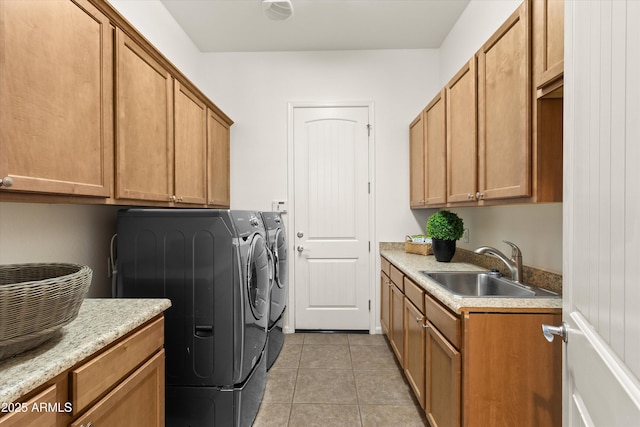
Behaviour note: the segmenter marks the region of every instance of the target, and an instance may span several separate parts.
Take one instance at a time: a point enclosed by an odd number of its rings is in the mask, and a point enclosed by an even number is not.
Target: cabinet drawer
[[[404,292],[404,287],[403,282],[404,274],[392,264],[390,264],[390,272],[389,276],[391,280],[398,288]]]
[[[159,318],[112,347],[85,364],[71,371],[70,377],[72,388],[71,393],[74,413],[78,413],[85,409],[89,404],[112,388],[163,346],[164,336],[163,318]]]
[[[133,373],[112,391],[94,405],[84,414],[68,427],[97,426],[121,426],[158,427],[165,425],[164,413],[165,411],[164,350],[161,350],[142,366]]]
[[[424,297],[425,293],[423,289],[409,278],[405,277],[404,280],[404,289],[405,295],[420,311],[420,312],[424,313]]]
[[[425,294],[424,302],[425,304],[425,314],[430,322],[458,349],[460,348],[461,334],[460,318],[452,313],[429,295]]]
[[[2,409],[10,412],[0,419],[0,427],[37,427],[56,426],[56,410],[45,409],[41,411],[33,411],[34,405],[38,409],[42,403],[53,407],[56,401],[56,385],[53,384],[26,402],[17,404],[13,409],[11,406]],[[28,410],[23,412],[23,408]]]
[[[390,274],[390,263],[386,258],[382,257],[381,258],[381,269],[388,277]]]

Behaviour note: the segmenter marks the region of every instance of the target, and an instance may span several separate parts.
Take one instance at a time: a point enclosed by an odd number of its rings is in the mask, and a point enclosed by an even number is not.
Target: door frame
[[[295,224],[294,151],[294,110],[305,108],[333,108],[364,107],[368,109],[368,119],[371,127],[368,142],[368,178],[370,185],[368,201],[368,228],[370,245],[369,256],[369,296],[370,300],[369,321],[369,334],[376,333],[376,310],[378,298],[376,283],[375,241],[377,242],[375,232],[375,176],[374,171],[375,157],[374,101],[298,101],[288,103],[287,126],[287,188],[288,206],[286,220],[288,244],[290,253],[294,255],[296,231],[294,229]],[[295,312],[295,263],[292,255],[288,266],[289,270],[288,305],[284,326],[284,333],[295,333],[295,316],[290,314]]]

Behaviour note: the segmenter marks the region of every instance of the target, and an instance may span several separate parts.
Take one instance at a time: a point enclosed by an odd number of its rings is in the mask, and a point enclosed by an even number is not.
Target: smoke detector
[[[262,0],[262,7],[264,12],[267,17],[273,20],[282,21],[290,19],[293,15],[293,8],[291,0]]]

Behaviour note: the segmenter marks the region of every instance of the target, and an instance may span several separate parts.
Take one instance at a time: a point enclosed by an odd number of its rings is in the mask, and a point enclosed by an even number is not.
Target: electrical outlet
[[[463,243],[469,243],[469,230],[470,229],[466,228],[463,230],[463,234],[462,239]]]

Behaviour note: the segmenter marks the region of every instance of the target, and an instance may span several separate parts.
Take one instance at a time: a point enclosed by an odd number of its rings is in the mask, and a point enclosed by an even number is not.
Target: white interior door
[[[291,257],[294,263],[295,329],[346,330],[369,330],[369,139],[368,135],[369,107],[293,107],[294,193],[294,228],[291,233],[294,237],[295,247]]]
[[[598,426],[617,427],[640,426],[640,312],[637,307],[640,300],[640,223],[640,122],[640,25],[640,2],[635,0],[599,1],[565,0],[565,154],[564,163],[565,185],[563,213],[564,245],[563,316],[566,328],[563,375],[563,426]]]

